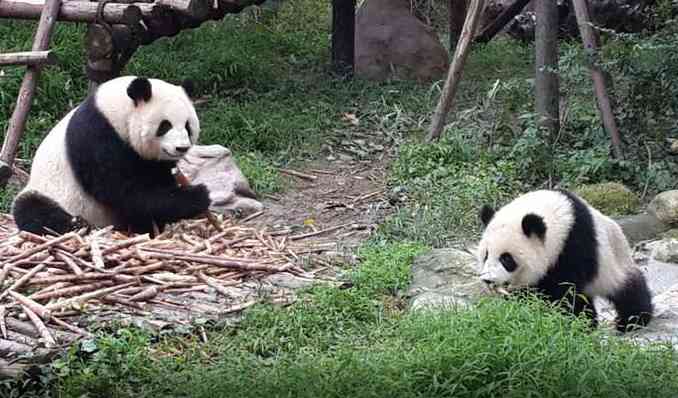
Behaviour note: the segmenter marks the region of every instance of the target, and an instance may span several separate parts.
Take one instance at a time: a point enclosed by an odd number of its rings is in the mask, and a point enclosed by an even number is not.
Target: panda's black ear
[[[151,99],[152,93],[150,81],[148,79],[141,77],[136,77],[130,84],[127,89],[127,93],[129,97],[133,100],[136,107],[140,101],[148,102]]]
[[[495,210],[490,206],[486,204],[487,205],[483,205],[480,211],[479,216],[482,223],[484,227],[486,227],[492,219],[495,213]]]
[[[181,86],[184,90],[189,98],[192,98],[195,92],[195,84],[193,80],[189,79],[186,79],[182,81]]]
[[[546,230],[546,226],[542,217],[531,213],[524,216],[522,222],[522,228],[525,235],[529,237],[534,233],[539,239],[543,241],[545,237]]]

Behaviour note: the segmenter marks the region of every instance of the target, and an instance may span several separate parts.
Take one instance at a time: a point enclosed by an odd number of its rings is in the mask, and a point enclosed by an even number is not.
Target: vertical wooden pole
[[[467,13],[466,18],[460,39],[457,45],[453,60],[449,68],[448,73],[443,90],[435,111],[427,140],[429,142],[435,141],[439,139],[443,129],[447,116],[453,105],[454,99],[458,85],[463,73],[463,69],[469,50],[470,45],[476,32],[479,20],[485,5],[485,0],[473,0]]]
[[[340,75],[347,77],[352,77],[354,69],[355,25],[355,0],[332,0],[332,62],[334,71]]]
[[[598,37],[591,25],[591,20],[587,4],[585,0],[573,0],[577,22],[585,49],[589,55],[589,66],[591,73],[599,109],[604,126],[611,138],[614,155],[618,160],[623,158],[620,134],[616,124],[610,100],[607,91],[604,73],[598,65],[598,50],[599,48]]]
[[[19,143],[24,131],[27,118],[35,91],[42,66],[40,65],[34,65],[28,67],[20,88],[15,108],[9,122],[2,148],[0,152],[0,185],[5,185],[12,174],[12,168]],[[43,51],[47,50],[56,20],[61,7],[61,0],[47,0],[42,12],[33,44],[32,51]]]
[[[536,22],[535,38],[536,56],[536,79],[535,83],[536,105],[536,110],[539,118],[538,125],[547,129],[554,138],[559,128],[559,86],[557,70],[558,66],[558,9],[555,0],[537,0],[535,4]]]

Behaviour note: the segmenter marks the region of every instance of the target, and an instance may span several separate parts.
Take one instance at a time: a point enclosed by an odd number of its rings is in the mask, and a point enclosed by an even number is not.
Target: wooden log
[[[4,141],[0,154],[0,186],[4,186],[13,172],[13,164],[20,140],[23,134],[28,114],[41,70],[40,65],[29,66],[20,88],[16,106],[9,121]],[[32,51],[47,51],[51,36],[61,5],[61,0],[50,0],[45,3],[44,7],[40,7],[40,19],[33,43]],[[0,7],[5,3],[14,3],[6,0],[0,1]],[[0,8],[0,16],[3,10]]]
[[[3,54],[0,54],[0,66],[23,65],[29,66],[36,65],[53,65],[57,63],[57,59],[56,54],[49,50],[47,51],[19,52]]]
[[[355,27],[355,0],[332,0],[332,62],[334,71],[339,75],[349,77],[353,74],[354,67]]]
[[[41,0],[2,0],[0,3],[0,18],[25,19],[34,20],[39,18],[43,9],[45,2]],[[86,23],[94,21],[97,11],[98,2],[76,1],[67,1],[62,4],[57,20],[67,22],[75,22]],[[124,23],[129,24],[129,14],[126,14],[126,10],[132,8],[138,9],[143,17],[149,17],[154,9],[160,7],[152,3],[136,3],[133,5],[114,3],[109,3],[105,5],[103,13],[104,21],[113,24]]]
[[[476,37],[475,41],[479,43],[485,43],[491,40],[510,22],[520,13],[531,0],[517,0],[499,14],[499,16],[493,21],[483,28],[479,35]]]
[[[479,20],[485,5],[485,0],[473,0],[468,10],[461,37],[457,45],[454,57],[449,69],[445,84],[435,111],[427,140],[429,142],[435,141],[439,139],[443,129],[447,116],[453,105],[455,93],[463,73],[463,68],[469,51],[469,47],[476,31]]]
[[[591,25],[591,20],[586,0],[573,0],[576,17],[582,40],[589,58],[589,65],[599,109],[604,126],[611,138],[614,156],[618,159],[623,159],[623,154],[620,135],[615,120],[610,99],[607,92],[605,77],[602,70],[598,64],[599,48],[598,37]]]

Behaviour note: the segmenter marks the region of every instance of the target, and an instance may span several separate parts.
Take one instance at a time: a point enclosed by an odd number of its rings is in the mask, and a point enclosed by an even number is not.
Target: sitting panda
[[[563,304],[576,315],[584,311],[590,316],[592,328],[597,327],[597,315],[593,301],[593,297],[602,297],[612,302],[617,312],[616,329],[623,333],[630,326],[646,326],[653,317],[653,308],[651,294],[643,274],[633,261],[630,247],[619,225],[574,194],[564,190],[537,190],[520,196],[497,211],[486,204],[481,208],[480,217],[484,229],[477,253],[482,281],[493,287],[507,286],[519,289],[532,289],[551,301]],[[565,296],[574,291],[576,296]]]
[[[168,223],[196,216],[208,210],[211,202],[207,188],[203,185],[179,187],[171,171],[198,139],[201,127],[190,98],[188,85],[177,86],[161,80],[132,76],[123,76],[103,83],[79,105],[68,113],[46,136],[36,151],[27,185],[15,198],[12,205],[12,213],[19,229],[39,234],[54,232],[62,234],[85,225],[99,227],[111,225],[137,233],[153,233],[153,222],[161,229]]]

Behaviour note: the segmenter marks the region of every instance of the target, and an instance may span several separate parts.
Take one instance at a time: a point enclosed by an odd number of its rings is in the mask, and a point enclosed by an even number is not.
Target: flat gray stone
[[[485,288],[483,284],[479,279],[475,266],[476,260],[472,254],[461,250],[453,249],[434,249],[415,258],[412,268],[412,284],[405,294],[410,300],[410,308],[414,310],[430,308],[467,307],[483,295]]]
[[[666,191],[659,194],[651,201],[648,207],[648,211],[656,216],[660,220],[665,223],[670,224],[678,223],[678,190],[669,190],[671,191]]]
[[[670,227],[652,214],[641,214],[637,215],[629,216],[614,219],[622,229],[629,242],[632,246],[639,242],[654,239],[662,233],[668,230]]]

